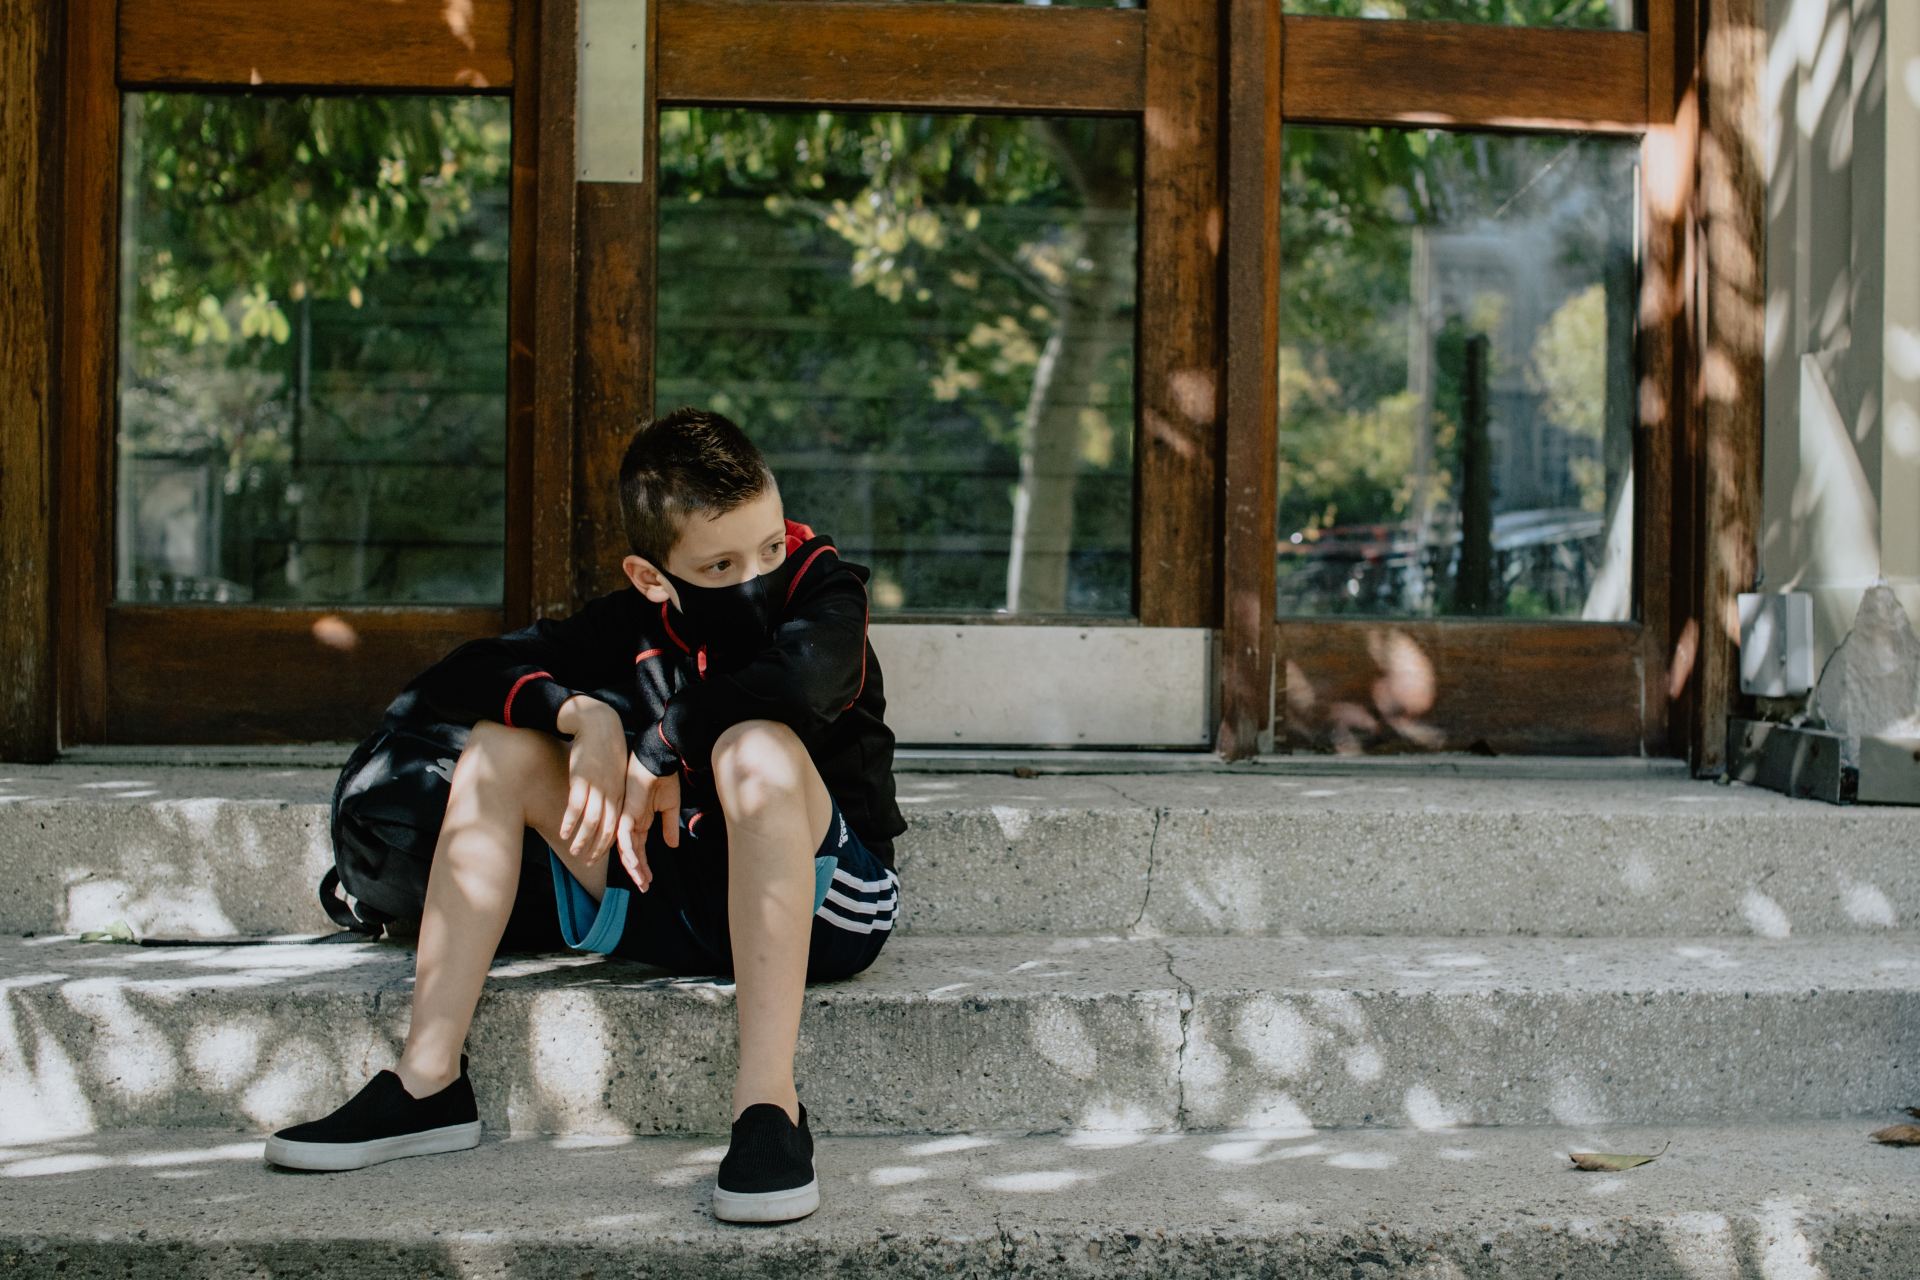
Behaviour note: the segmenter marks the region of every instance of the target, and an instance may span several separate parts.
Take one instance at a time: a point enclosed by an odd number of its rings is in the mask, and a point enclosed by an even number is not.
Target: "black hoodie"
[[[703,636],[689,634],[687,620],[667,604],[655,604],[632,587],[597,598],[566,620],[542,620],[508,635],[466,643],[418,676],[388,710],[390,720],[424,717],[470,725],[482,719],[557,733],[556,715],[567,698],[584,693],[609,704],[620,714],[632,752],[657,776],[682,772],[682,806],[704,807],[715,803],[709,758],[714,742],[728,727],[748,719],[785,723],[798,734],[852,829],[884,863],[893,865],[893,839],[906,828],[895,800],[892,767],[894,736],[883,720],[885,703],[880,669],[868,639],[867,568],[840,560],[830,539],[788,520],[785,599],[772,642],[755,657],[730,671],[708,664]]]

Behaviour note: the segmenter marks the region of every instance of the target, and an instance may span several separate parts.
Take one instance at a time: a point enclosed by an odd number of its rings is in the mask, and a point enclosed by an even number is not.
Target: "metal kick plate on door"
[[[579,0],[577,83],[577,181],[640,183],[646,178],[646,79],[648,63],[648,0]]]

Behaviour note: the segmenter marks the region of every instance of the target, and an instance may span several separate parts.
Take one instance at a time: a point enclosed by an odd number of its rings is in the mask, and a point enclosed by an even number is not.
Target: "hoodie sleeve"
[[[643,764],[657,775],[708,768],[714,742],[728,727],[748,719],[764,719],[786,724],[804,738],[831,723],[860,697],[866,678],[869,610],[863,571],[841,562],[829,544],[815,549],[794,580],[786,611],[769,647],[743,667],[686,685],[669,700],[662,716],[651,730],[638,735],[634,747]]]
[[[465,643],[417,677],[408,687],[437,717],[470,725],[483,719],[556,733],[559,708],[576,693],[610,684],[609,671],[617,677],[619,651],[621,630],[613,623],[623,592],[598,598],[567,619],[544,619],[507,635]]]

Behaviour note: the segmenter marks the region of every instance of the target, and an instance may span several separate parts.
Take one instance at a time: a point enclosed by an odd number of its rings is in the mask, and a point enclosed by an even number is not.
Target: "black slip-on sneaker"
[[[749,1106],[733,1123],[729,1149],[719,1168],[712,1204],[715,1217],[722,1221],[740,1223],[777,1223],[805,1217],[819,1208],[819,1193],[813,1165],[813,1143],[803,1105],[797,1127],[778,1104],[762,1103]]]
[[[314,1171],[341,1171],[361,1168],[396,1158],[466,1150],[477,1146],[482,1132],[464,1054],[459,1078],[441,1091],[420,1100],[410,1095],[394,1071],[381,1070],[354,1097],[326,1117],[278,1131],[266,1141],[266,1161],[286,1168]]]

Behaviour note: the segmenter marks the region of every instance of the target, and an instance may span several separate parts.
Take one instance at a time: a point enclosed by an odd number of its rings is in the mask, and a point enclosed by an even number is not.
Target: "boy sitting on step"
[[[523,843],[549,866],[560,936],[574,949],[613,953],[687,975],[733,975],[740,1045],[730,1149],[719,1169],[712,1210],[724,1221],[780,1221],[808,1215],[819,1204],[806,1111],[797,1098],[793,1067],[805,983],[851,976],[873,963],[899,911],[891,840],[905,828],[895,800],[880,670],[867,639],[866,569],[840,560],[830,540],[785,517],[778,487],[759,450],[724,416],[687,408],[641,426],[625,454],[618,482],[631,553],[621,563],[631,587],[595,600],[574,616],[461,647],[415,680],[348,765],[335,800],[336,855],[348,889],[379,907],[380,865],[407,861],[376,799],[407,779],[413,808],[445,806],[418,822],[432,843],[420,919],[411,1027],[400,1060],[330,1116],[273,1134],[266,1158],[289,1168],[336,1170],[476,1146],[481,1127],[462,1049],[490,963],[506,928],[521,888]],[[452,724],[465,740],[446,758],[446,739],[419,726]]]

